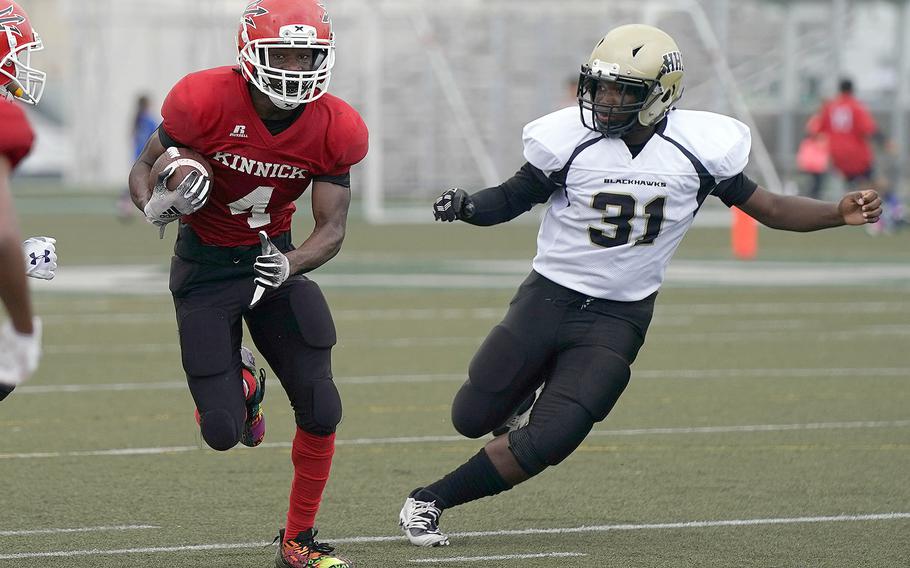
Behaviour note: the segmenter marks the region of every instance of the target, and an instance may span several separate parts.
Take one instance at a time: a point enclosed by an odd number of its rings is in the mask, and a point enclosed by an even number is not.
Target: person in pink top
[[[820,199],[825,175],[829,168],[830,159],[827,136],[819,132],[820,126],[820,116],[816,113],[809,118],[805,127],[806,135],[800,144],[797,152],[796,159],[798,169],[809,177],[811,181],[807,192],[808,196],[814,199]]]

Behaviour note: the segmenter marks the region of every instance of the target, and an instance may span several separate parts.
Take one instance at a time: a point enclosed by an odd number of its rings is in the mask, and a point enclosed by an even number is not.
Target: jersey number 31
[[[629,242],[632,230],[631,222],[635,215],[638,204],[632,195],[602,192],[595,195],[592,202],[593,209],[608,212],[603,218],[604,224],[611,225],[607,230],[593,227],[588,228],[591,241],[596,245],[607,248],[624,245]],[[662,196],[652,199],[644,208],[644,216],[646,220],[646,229],[644,235],[635,241],[634,245],[643,245],[652,244],[660,232],[664,215],[664,208],[667,198]]]

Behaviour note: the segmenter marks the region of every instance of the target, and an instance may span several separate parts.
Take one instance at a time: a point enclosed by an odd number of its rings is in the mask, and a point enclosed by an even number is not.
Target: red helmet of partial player
[[[45,73],[31,66],[31,54],[44,48],[42,41],[31,25],[28,15],[17,3],[10,0],[0,0],[0,96],[12,97],[29,104],[37,104],[43,93],[46,75]]]
[[[318,99],[327,90],[335,60],[335,44],[331,21],[322,2],[315,0],[252,0],[247,6],[241,18],[238,33],[238,62],[243,76],[260,91],[268,96],[278,108],[292,109],[303,103]],[[289,50],[305,50],[308,58],[305,65],[289,65],[282,63],[288,58]]]

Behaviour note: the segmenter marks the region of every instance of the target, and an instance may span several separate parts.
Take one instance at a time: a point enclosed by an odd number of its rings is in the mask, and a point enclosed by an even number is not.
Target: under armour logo
[[[243,138],[247,138],[248,136],[246,133],[246,125],[236,125],[233,131],[230,135],[232,137]]]
[[[28,255],[31,259],[30,264],[36,267],[40,259],[47,264],[51,261],[50,256],[50,251],[46,249],[42,255],[37,255],[33,252]]]

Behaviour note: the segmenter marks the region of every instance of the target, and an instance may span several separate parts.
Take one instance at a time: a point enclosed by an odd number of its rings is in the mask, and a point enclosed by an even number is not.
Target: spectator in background
[[[876,142],[890,153],[894,150],[879,130],[875,121],[865,104],[855,98],[853,82],[845,77],[839,84],[839,95],[822,106],[818,114],[819,118],[818,133],[827,137],[831,162],[847,182],[848,191],[875,186],[874,154],[871,142]],[[879,187],[888,212],[874,227],[869,227],[871,235],[890,228],[899,221],[900,209],[897,193],[884,187]]]
[[[141,95],[137,98],[135,114],[131,126],[131,143],[134,151],[132,157],[134,163],[141,154],[147,141],[158,128],[158,121],[151,111],[151,98],[146,95]],[[128,187],[118,199],[118,218],[125,222],[131,221],[136,215],[136,210],[133,205]]]
[[[829,167],[830,157],[827,136],[820,132],[820,115],[816,113],[808,119],[806,126],[806,135],[800,144],[797,153],[796,160],[799,171],[808,175],[811,181],[806,196],[816,199],[820,199],[825,175]]]

